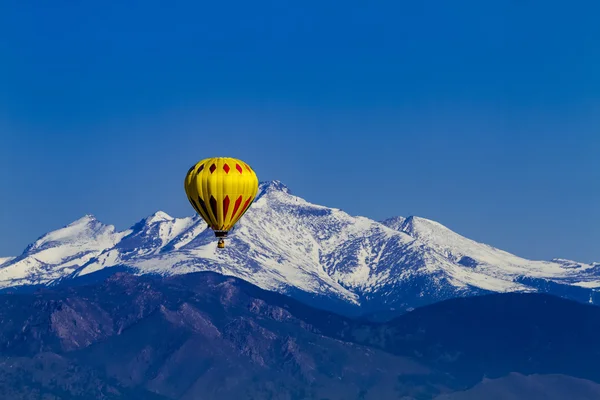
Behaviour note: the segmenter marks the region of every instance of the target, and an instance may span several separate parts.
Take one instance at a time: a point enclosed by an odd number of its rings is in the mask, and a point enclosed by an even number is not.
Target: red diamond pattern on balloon
[[[231,168],[227,165],[229,164],[224,164],[223,168],[226,173],[228,173],[230,169]]]
[[[242,174],[243,170],[241,166],[238,164],[236,164],[236,169],[240,172],[238,173]]]
[[[243,199],[244,198],[240,195],[236,201],[234,205],[234,207],[231,218],[233,220],[234,217],[236,217],[236,214],[240,206]]]
[[[214,165],[213,163],[209,169],[212,174],[215,170],[216,168],[216,167],[215,163]]]
[[[225,196],[224,200],[223,201],[223,214],[224,218],[226,218],[230,202],[230,200],[228,196]]]

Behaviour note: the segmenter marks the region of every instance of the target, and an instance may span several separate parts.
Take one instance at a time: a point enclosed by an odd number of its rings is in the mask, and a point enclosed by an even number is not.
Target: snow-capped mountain
[[[86,216],[60,229],[44,235],[27,247],[21,256],[0,260],[0,287],[21,285],[37,283],[47,283],[53,280],[69,274],[88,262],[105,250],[114,246],[130,233],[129,231],[121,232],[116,232],[114,227],[103,224],[90,215]]]
[[[582,287],[593,288],[600,287],[600,264],[586,264],[564,259],[557,259],[550,261],[534,261],[525,259],[482,243],[477,242],[459,235],[441,224],[434,221],[413,216],[405,219],[401,217],[384,221],[384,224],[399,231],[404,232],[430,247],[452,262],[503,280],[517,280],[523,277],[549,279],[558,282]]]
[[[210,270],[244,279],[265,289],[290,294],[329,308],[345,306],[367,312],[393,308],[404,309],[448,298],[491,292],[524,291],[547,291],[584,301],[593,298],[594,288],[600,287],[600,264],[589,265],[562,260],[546,261],[530,261],[463,237],[436,222],[416,217],[396,217],[380,223],[363,217],[354,217],[340,210],[312,204],[294,195],[280,181],[262,183],[256,201],[230,234],[225,249],[217,249],[213,233],[199,217],[174,218],[160,211],[142,220],[126,231],[120,232],[88,215],[59,230],[46,234],[29,246],[18,258],[0,259],[0,287],[37,284],[51,284],[58,280],[79,277],[114,266],[126,266],[141,274],[149,273],[167,275]]]

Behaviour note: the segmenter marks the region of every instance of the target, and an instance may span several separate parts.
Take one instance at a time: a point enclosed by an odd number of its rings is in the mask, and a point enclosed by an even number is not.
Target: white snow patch
[[[600,280],[595,280],[597,281],[585,281],[572,283],[572,285],[587,288],[600,288]]]
[[[4,264],[9,262],[13,260],[16,257],[0,257],[0,267]]]

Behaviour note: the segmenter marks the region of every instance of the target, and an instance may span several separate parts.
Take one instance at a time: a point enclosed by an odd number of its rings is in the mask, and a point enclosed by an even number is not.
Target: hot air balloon
[[[197,213],[203,218],[219,239],[217,248],[225,248],[224,239],[228,233],[249,208],[254,200],[258,190],[258,179],[255,173],[249,165],[238,159],[226,157],[216,157],[202,160],[190,168],[186,176],[184,185],[188,200]]]

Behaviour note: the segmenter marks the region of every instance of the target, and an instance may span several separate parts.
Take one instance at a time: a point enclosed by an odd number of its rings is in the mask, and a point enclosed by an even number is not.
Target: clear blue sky
[[[89,213],[122,229],[159,209],[176,216],[193,215],[181,185],[188,167],[201,158],[216,155],[240,156],[254,167],[261,180],[279,179],[306,200],[377,219],[398,215],[417,215],[437,220],[460,233],[526,257],[545,259],[557,257],[600,262],[600,30],[598,1],[506,0],[478,1],[345,1],[259,2],[237,1],[203,2],[113,1],[93,2],[8,0],[0,3],[0,256],[16,255],[40,235]]]

